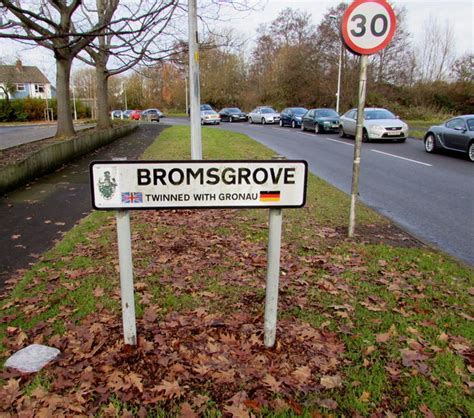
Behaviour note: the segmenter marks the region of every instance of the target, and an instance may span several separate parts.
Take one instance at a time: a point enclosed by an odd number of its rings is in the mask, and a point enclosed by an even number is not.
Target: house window
[[[19,84],[16,84],[16,90],[19,91],[25,91],[25,84],[21,83],[17,83]]]
[[[44,84],[35,84],[35,93],[43,93],[45,92],[45,88]]]

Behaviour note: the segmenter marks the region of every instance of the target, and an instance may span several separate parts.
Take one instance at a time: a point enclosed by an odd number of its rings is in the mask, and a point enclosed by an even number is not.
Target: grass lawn
[[[447,119],[443,120],[435,119],[437,120],[406,120],[406,122],[409,126],[409,137],[423,139],[426,132],[431,126],[436,125],[443,123]]]
[[[114,213],[94,212],[72,230],[30,270],[14,280],[0,303],[0,360],[35,341],[59,348],[63,357],[35,375],[22,375],[4,369],[0,374],[0,415],[49,416],[229,417],[414,416],[474,416],[474,404],[471,396],[473,365],[473,270],[423,245],[368,208],[359,204],[355,239],[346,238],[349,197],[310,174],[306,207],[284,210],[277,345],[271,350],[262,345],[268,210],[222,210],[140,211],[131,213],[138,340],[136,350],[123,345],[115,222]],[[270,159],[274,153],[241,134],[203,127],[203,154],[206,159]],[[188,127],[173,127],[165,130],[144,155],[144,159],[190,159]]]

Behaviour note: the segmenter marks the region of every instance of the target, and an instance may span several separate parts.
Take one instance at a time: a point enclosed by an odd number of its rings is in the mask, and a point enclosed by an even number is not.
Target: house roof
[[[21,83],[50,83],[46,77],[37,67],[33,66],[21,66],[20,71],[17,66],[13,65],[0,65],[0,82]]]

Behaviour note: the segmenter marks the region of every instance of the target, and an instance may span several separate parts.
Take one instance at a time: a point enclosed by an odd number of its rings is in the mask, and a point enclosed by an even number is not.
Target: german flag
[[[280,191],[261,191],[260,194],[260,201],[263,202],[279,202],[280,200]]]

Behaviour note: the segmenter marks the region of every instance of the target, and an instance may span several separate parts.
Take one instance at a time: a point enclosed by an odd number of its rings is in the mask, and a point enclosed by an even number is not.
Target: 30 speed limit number
[[[342,37],[347,47],[355,53],[363,55],[371,55],[386,47],[391,40],[395,32],[396,22],[395,14],[391,6],[384,0],[357,0],[350,4],[343,17],[342,22]]]

